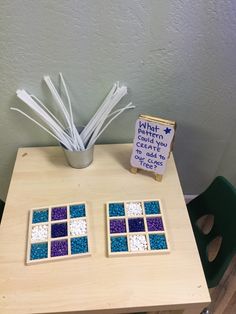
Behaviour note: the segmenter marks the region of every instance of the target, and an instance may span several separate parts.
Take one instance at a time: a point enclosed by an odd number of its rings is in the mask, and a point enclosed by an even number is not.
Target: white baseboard
[[[198,196],[199,195],[184,195],[185,200],[186,204],[190,202],[190,201]]]

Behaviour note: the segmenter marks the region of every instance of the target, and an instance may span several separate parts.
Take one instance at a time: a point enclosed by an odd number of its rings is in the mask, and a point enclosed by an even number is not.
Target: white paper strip
[[[115,119],[126,110],[136,108],[130,103],[120,109],[112,111],[119,102],[127,93],[127,86],[119,86],[119,82],[115,83],[100,107],[96,112],[80,134],[79,133],[76,127],[73,114],[71,101],[65,81],[61,72],[59,75],[65,94],[67,105],[66,107],[60,95],[49,76],[44,76],[44,79],[58,107],[61,118],[56,117],[36,96],[29,94],[24,90],[17,90],[17,97],[23,101],[36,115],[46,126],[36,120],[23,111],[17,108],[11,108],[11,109],[20,113],[35,123],[54,138],[65,146],[69,150],[73,151],[84,150],[94,145],[98,138],[109,125]]]

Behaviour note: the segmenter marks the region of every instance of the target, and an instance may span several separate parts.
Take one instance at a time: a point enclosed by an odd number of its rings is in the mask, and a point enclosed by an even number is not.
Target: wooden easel
[[[174,121],[168,120],[153,116],[145,115],[140,115],[139,118],[148,122],[151,122],[166,126],[167,127],[172,127],[174,130],[175,132],[176,128],[176,122]],[[146,169],[131,166],[130,170],[132,174],[137,174],[137,173],[139,169],[142,170],[148,171],[153,173],[156,181],[161,182],[163,177],[163,175],[161,174],[159,174],[154,171],[150,171]],[[170,156],[170,154],[173,149],[174,138],[174,136],[170,145],[170,151],[169,149],[168,159]]]
[[[157,174],[154,172],[153,173],[156,181],[161,182],[163,177],[163,175]],[[137,173],[139,169],[140,168],[132,167],[130,169],[131,173],[136,174],[137,174]]]

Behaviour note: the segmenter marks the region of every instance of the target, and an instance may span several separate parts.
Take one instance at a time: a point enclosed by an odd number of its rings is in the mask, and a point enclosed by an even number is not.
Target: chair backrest
[[[1,222],[1,221],[4,209],[5,204],[0,198],[0,224]]]
[[[201,259],[208,284],[209,287],[213,287],[217,285],[222,277],[236,251],[236,190],[231,183],[227,181],[224,177],[218,176],[207,189],[206,191],[201,194],[194,200],[188,204],[188,208]],[[196,222],[203,215],[214,215],[214,223],[212,228],[208,234],[203,234],[197,226]],[[207,251],[207,248],[210,242],[218,236],[222,236],[222,240],[220,248],[214,260],[209,262]],[[191,211],[196,211],[195,215],[193,214],[191,219]]]

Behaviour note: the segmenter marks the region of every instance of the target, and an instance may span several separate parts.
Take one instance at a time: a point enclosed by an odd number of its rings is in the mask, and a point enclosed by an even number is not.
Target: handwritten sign
[[[132,156],[131,157],[131,165],[132,167],[154,172],[156,174],[163,175],[165,170],[167,161],[172,147],[172,142],[174,137],[175,129],[176,125],[174,121],[165,120],[157,117],[153,117],[149,116],[141,115],[136,122]]]

